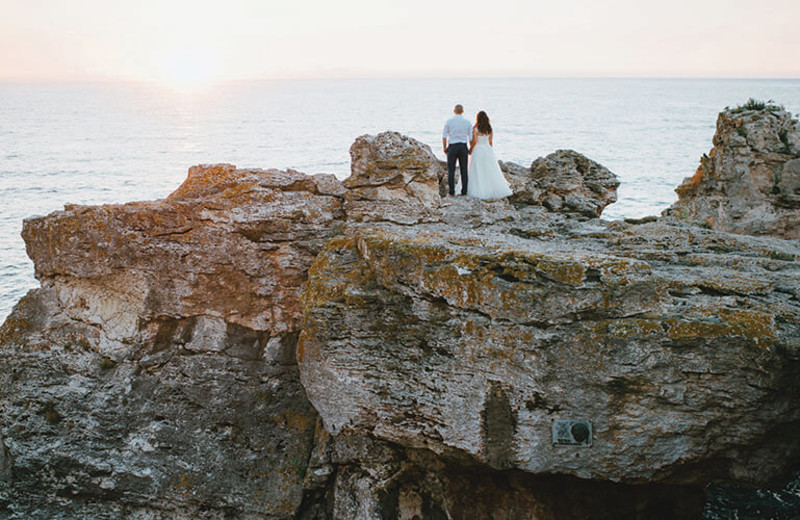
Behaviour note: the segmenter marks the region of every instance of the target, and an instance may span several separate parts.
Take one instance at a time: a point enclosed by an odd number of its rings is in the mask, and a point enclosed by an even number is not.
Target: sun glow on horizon
[[[182,92],[192,92],[209,90],[226,79],[220,65],[220,60],[212,53],[198,47],[184,46],[177,46],[166,50],[157,62],[157,68],[153,76],[147,79],[174,90]]]
[[[141,0],[108,4],[97,0],[66,2],[39,0],[35,2],[6,2],[0,26],[0,46],[13,50],[0,57],[0,79],[24,77],[57,79],[112,78],[153,82],[180,91],[206,90],[222,82],[256,79],[356,76],[422,76],[451,77],[520,76],[577,77],[585,76],[768,77],[799,77],[800,66],[794,58],[800,45],[800,34],[793,23],[800,14],[798,0],[776,0],[767,8],[754,7],[750,0],[723,0],[679,0],[670,4],[618,0],[612,1],[568,0],[557,3],[498,0],[488,9],[482,0],[467,0],[462,4],[463,21],[453,26],[450,6],[417,0],[398,3],[363,0],[280,2],[257,0],[228,0],[224,2],[191,2],[187,0]],[[451,52],[455,34],[481,34],[481,44],[465,39],[465,60],[441,60],[440,50]],[[742,27],[742,31],[731,31],[728,27]]]

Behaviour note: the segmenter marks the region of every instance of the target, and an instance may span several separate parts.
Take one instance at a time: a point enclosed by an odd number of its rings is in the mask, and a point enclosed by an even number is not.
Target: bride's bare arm
[[[492,146],[493,146],[493,132],[489,134],[489,145]]]
[[[469,153],[471,153],[476,143],[477,139],[477,129],[473,127],[472,138],[469,144]]]

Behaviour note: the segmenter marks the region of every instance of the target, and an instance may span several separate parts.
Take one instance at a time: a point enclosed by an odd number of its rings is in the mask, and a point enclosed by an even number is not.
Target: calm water
[[[572,148],[607,166],[621,178],[620,201],[606,210],[604,218],[655,215],[673,202],[675,185],[695,171],[700,156],[709,150],[718,111],[742,103],[750,97],[775,100],[794,113],[800,112],[800,80],[489,79],[483,80],[347,80],[261,82],[229,85],[204,93],[182,94],[143,84],[0,84],[0,320],[4,320],[14,303],[36,283],[19,234],[23,217],[49,213],[67,203],[95,204],[165,197],[182,182],[191,164],[228,161],[242,167],[293,168],[310,173],[329,172],[344,178],[349,172],[348,149],[356,136],[392,129],[415,137],[439,152],[442,126],[457,101],[464,104],[469,118],[482,108],[493,118],[497,157],[523,164],[557,149]],[[800,476],[784,490],[774,492],[711,488],[706,518],[798,518]]]
[[[499,158],[525,164],[557,149],[574,148],[608,167],[621,178],[620,201],[605,211],[606,219],[659,213],[674,200],[674,186],[695,171],[700,156],[709,149],[717,113],[726,106],[739,104],[751,97],[777,100],[794,113],[800,111],[800,80],[490,79],[482,80],[336,80],[235,83],[210,91],[184,94],[145,84],[0,84],[0,320],[4,319],[15,302],[36,283],[19,234],[23,217],[48,213],[68,203],[96,204],[165,197],[182,182],[191,164],[226,161],[242,167],[293,168],[309,173],[328,172],[344,177],[349,173],[349,147],[356,136],[392,129],[408,134],[440,150],[441,128],[456,101],[464,104],[469,118],[480,108],[489,112],[495,127],[495,149]]]

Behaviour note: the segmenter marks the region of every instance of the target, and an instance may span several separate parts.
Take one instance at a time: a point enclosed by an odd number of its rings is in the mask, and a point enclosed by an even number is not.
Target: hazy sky
[[[171,82],[231,79],[337,76],[667,76],[800,77],[800,0],[704,0],[465,0],[460,2],[429,0],[227,0],[223,2],[198,0],[0,0],[0,79],[129,79]]]

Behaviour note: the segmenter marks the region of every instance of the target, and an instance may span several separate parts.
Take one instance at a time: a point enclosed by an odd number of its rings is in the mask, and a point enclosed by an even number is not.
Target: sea
[[[179,186],[193,164],[226,162],[240,167],[294,169],[308,173],[332,173],[343,179],[350,174],[349,148],[357,136],[395,130],[428,144],[441,159],[441,129],[456,103],[463,103],[468,118],[485,109],[492,121],[497,158],[525,165],[558,149],[574,149],[612,170],[620,178],[619,201],[606,209],[602,217],[608,220],[659,214],[676,200],[675,187],[696,170],[701,156],[709,151],[718,113],[727,107],[739,106],[751,98],[774,101],[796,115],[800,110],[800,79],[589,79],[527,78],[441,79],[336,79],[233,82],[191,90],[134,82],[74,83],[44,83],[0,82],[0,323],[20,298],[37,283],[20,234],[23,218],[59,210],[66,204],[100,204],[164,198]],[[753,507],[775,498],[800,501],[800,478],[788,488],[756,497],[746,490],[724,490],[710,498],[708,518],[725,518],[732,505],[726,502],[739,495]],[[744,510],[736,518],[767,518]]]

